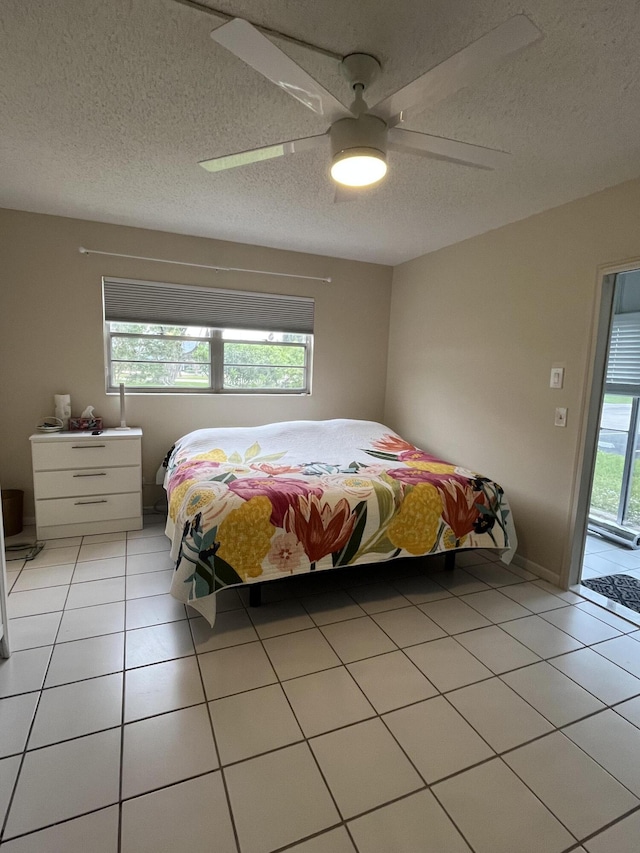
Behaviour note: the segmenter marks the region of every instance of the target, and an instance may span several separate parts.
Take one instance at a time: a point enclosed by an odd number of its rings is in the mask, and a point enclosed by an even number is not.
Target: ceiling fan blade
[[[416,79],[372,108],[370,112],[382,118],[392,127],[433,106],[458,90],[468,85],[505,57],[533,43],[542,37],[540,30],[523,14],[511,18]]]
[[[212,39],[235,55],[248,65],[316,113],[326,118],[329,124],[338,119],[352,115],[349,110],[300,66],[251,24],[243,19],[236,18],[211,32]]]
[[[206,171],[217,172],[247,165],[253,163],[276,158],[286,155],[314,149],[321,146],[327,138],[327,133],[319,135],[292,140],[219,157],[198,162]]]
[[[482,169],[491,170],[505,163],[511,155],[503,151],[395,127],[388,130],[388,149],[460,164]]]

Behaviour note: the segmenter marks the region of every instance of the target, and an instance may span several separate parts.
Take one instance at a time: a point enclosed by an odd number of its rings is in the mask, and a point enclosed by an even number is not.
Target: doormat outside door
[[[624,574],[617,574],[582,580],[581,584],[592,590],[635,611],[640,613],[640,579]]]

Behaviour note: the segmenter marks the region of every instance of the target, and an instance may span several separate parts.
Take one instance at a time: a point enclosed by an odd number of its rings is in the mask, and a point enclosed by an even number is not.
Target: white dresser
[[[142,528],[142,507],[141,428],[132,428],[128,430],[105,429],[99,436],[84,432],[70,432],[35,434],[30,437],[32,452],[37,538],[48,539],[138,529]]]

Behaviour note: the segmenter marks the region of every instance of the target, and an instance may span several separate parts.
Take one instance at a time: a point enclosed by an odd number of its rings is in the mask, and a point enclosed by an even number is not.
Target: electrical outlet
[[[558,427],[566,427],[567,423],[567,408],[559,407],[555,409],[555,419],[554,424]]]

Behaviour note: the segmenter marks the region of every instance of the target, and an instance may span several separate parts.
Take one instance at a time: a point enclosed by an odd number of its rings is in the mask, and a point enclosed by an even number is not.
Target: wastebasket
[[[4,524],[4,533],[6,537],[14,536],[22,532],[23,526],[23,502],[24,492],[16,489],[9,489],[1,491],[2,501],[2,509]]]

